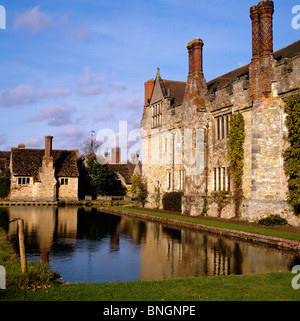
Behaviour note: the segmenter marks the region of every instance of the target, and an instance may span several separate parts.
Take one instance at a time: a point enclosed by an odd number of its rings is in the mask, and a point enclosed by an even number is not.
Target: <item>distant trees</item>
[[[109,169],[108,164],[102,164],[98,163],[96,157],[92,157],[87,161],[86,172],[87,176],[86,183],[90,185],[89,189],[92,196],[103,195],[103,196],[108,195],[115,195],[117,175]]]

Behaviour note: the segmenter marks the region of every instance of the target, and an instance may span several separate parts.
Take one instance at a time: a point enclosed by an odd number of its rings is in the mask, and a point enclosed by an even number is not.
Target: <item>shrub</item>
[[[134,200],[135,199],[136,200],[144,207],[147,201],[148,193],[147,181],[144,176],[140,175],[133,175],[132,179],[131,192]]]
[[[163,209],[166,210],[181,212],[181,208],[182,198],[183,193],[181,192],[168,192],[163,195],[162,204],[163,202]]]
[[[262,225],[269,226],[287,226],[289,225],[286,219],[281,217],[280,215],[276,214],[277,215],[272,214],[267,217],[260,219],[258,223]]]

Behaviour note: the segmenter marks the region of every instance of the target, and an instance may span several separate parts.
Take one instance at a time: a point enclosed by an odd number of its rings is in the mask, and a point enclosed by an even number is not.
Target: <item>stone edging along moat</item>
[[[293,240],[248,232],[206,225],[200,223],[188,222],[179,220],[160,217],[151,215],[128,211],[123,210],[119,210],[105,207],[99,207],[100,210],[106,213],[120,215],[124,215],[132,217],[136,217],[144,220],[153,221],[157,221],[169,224],[174,226],[181,227],[186,227],[190,228],[220,235],[232,237],[237,238],[255,243],[262,244],[278,248],[279,249],[291,250],[300,253],[300,241]]]

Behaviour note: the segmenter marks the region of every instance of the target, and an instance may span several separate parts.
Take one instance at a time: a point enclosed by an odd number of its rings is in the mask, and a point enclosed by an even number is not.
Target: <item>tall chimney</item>
[[[45,136],[45,157],[50,158],[48,157],[52,157],[52,141],[53,137],[51,136]]]
[[[255,6],[251,7],[250,10],[250,17],[252,21],[252,59],[258,59],[260,55],[261,51],[261,38],[260,21],[258,7],[256,4]]]
[[[105,152],[105,163],[108,164],[110,163],[110,153],[109,152]]]
[[[273,1],[269,0],[265,0],[260,2],[256,5],[250,8],[250,17],[252,21],[252,59],[256,59],[260,56],[268,55],[273,53],[273,21],[274,5]]]
[[[151,96],[154,88],[154,84],[155,82],[153,78],[150,79],[144,83],[145,89],[145,105],[147,105],[149,100],[151,99]]]
[[[192,77],[199,76],[203,75],[203,59],[202,55],[203,47],[203,41],[199,38],[197,38],[192,41],[188,43],[187,47],[189,55],[189,76]]]
[[[116,148],[112,148],[112,152],[111,163],[119,164],[120,162],[120,148],[118,147],[114,147]]]
[[[265,1],[262,1],[258,4],[260,21],[261,44],[261,54],[262,56],[270,54],[274,53],[273,52],[273,21],[274,5],[273,1],[267,0],[263,0]]]
[[[253,102],[263,99],[269,98],[271,94],[271,88],[272,84],[271,81],[273,74],[273,65],[274,61],[273,50],[273,23],[274,3],[270,0],[263,0],[256,5],[250,8],[250,17],[252,21],[252,60],[249,69],[250,92],[249,93]]]

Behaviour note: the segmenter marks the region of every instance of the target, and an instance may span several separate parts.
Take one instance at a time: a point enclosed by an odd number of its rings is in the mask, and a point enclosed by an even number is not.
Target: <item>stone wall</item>
[[[172,109],[170,102],[158,90],[158,78],[150,84],[154,86],[152,101],[144,106],[143,118],[141,122],[143,154],[143,173],[147,179],[150,194],[148,206],[153,206],[152,196],[158,180],[162,185],[162,191],[170,191],[169,177],[174,183],[172,190],[184,190],[182,210],[185,214],[196,215],[203,213],[204,206],[208,203],[207,214],[213,216],[217,216],[217,206],[212,197],[216,192],[228,189],[232,191],[232,185],[227,173],[229,165],[227,158],[227,135],[220,136],[218,132],[231,115],[238,112],[243,115],[245,124],[244,159],[244,169],[242,186],[244,199],[240,210],[241,218],[254,221],[271,214],[278,214],[285,218],[293,225],[300,226],[300,218],[296,217],[292,209],[286,202],[286,198],[288,190],[286,177],[284,172],[282,154],[287,146],[284,107],[287,98],[299,92],[300,84],[300,54],[291,50],[298,50],[296,45],[283,56],[285,48],[273,55],[272,29],[273,1],[264,1],[251,8],[253,51],[252,59],[250,64],[239,68],[206,84],[202,68],[202,52],[203,42],[198,38],[188,44],[189,60],[189,69],[184,100],[181,106]],[[158,128],[151,128],[151,103],[162,102],[162,125]],[[221,216],[229,218],[234,216],[234,204],[227,204],[222,211]],[[179,144],[176,140],[174,158],[172,153],[173,143],[172,132],[176,132],[181,139]],[[184,178],[183,185],[178,183],[183,172]]]
[[[61,185],[60,180],[61,182],[61,178],[59,178],[58,196],[58,200],[61,201],[68,200],[77,201],[78,199],[78,178],[70,177],[68,177],[68,185]]]

